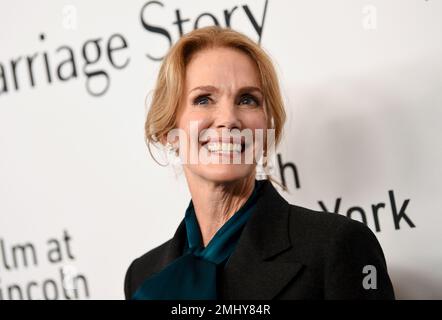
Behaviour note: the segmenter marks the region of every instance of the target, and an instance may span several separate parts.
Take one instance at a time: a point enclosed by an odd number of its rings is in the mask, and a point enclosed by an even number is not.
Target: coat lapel
[[[168,243],[166,248],[159,262],[157,269],[161,270],[169,264],[178,258],[183,254],[183,249],[185,245],[186,237],[187,237],[185,223],[183,219],[179,225],[172,239]]]
[[[289,204],[276,190],[269,181],[264,181],[260,190],[261,194],[256,205],[255,211],[246,225],[236,248],[225,267],[221,282],[220,293],[223,299],[273,299],[295,276],[302,269],[302,263],[295,261],[285,261],[282,254],[292,247],[289,235]]]

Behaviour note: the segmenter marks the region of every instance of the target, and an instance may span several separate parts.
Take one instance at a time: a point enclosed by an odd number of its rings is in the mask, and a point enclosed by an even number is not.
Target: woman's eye
[[[196,105],[204,105],[209,103],[210,102],[210,98],[207,96],[198,96],[198,97],[194,99],[193,104]]]
[[[259,105],[258,99],[250,95],[245,95],[241,97],[239,102],[240,106],[241,104],[252,105]]]

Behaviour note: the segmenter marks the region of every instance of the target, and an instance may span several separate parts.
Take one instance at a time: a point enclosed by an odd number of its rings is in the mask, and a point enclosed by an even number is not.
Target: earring
[[[167,151],[167,152],[171,152],[175,150],[174,146],[171,144],[173,143],[167,142],[165,146],[165,147]]]
[[[263,153],[261,157],[256,164],[256,175],[258,180],[266,179],[270,174],[270,172],[273,168],[271,161],[269,163],[269,159],[267,154],[267,150],[263,150]]]
[[[178,154],[178,147],[173,144],[169,142],[165,143],[166,155],[170,163],[174,162],[173,163],[177,164],[180,162],[180,158]]]
[[[166,156],[168,161],[168,165],[170,165],[173,170],[174,173],[176,178],[179,176],[182,171],[182,165],[180,156],[178,154],[178,147],[174,146],[172,143],[168,142],[165,144]]]

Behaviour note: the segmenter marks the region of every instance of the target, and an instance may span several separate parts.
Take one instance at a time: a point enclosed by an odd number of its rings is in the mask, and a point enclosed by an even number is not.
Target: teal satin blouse
[[[139,300],[217,300],[217,278],[233,252],[245,225],[252,213],[256,203],[258,190],[261,185],[260,181],[255,180],[255,186],[252,194],[246,202],[217,232],[206,247],[203,247],[202,237],[195,213],[192,200],[187,208],[184,220],[186,228],[187,237],[183,255],[172,262],[159,272],[154,274],[145,280],[135,293],[132,299]]]

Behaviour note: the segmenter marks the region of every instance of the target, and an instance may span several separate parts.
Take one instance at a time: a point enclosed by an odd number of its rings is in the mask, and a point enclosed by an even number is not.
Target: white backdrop
[[[149,157],[144,141],[145,98],[153,86],[161,58],[181,33],[216,22],[225,27],[227,16],[231,26],[260,42],[273,58],[278,71],[289,117],[282,144],[278,151],[284,170],[276,166],[276,179],[282,171],[290,192],[282,194],[289,202],[318,210],[327,209],[362,220],[375,232],[384,250],[397,298],[442,299],[442,199],[442,125],[442,2],[434,0],[350,0],[282,1],[272,0],[184,1],[24,1],[0,2],[0,299],[65,298],[122,299],[125,270],[133,259],[170,238],[181,220],[190,197],[183,176],[176,177],[171,167],[161,168]]]

